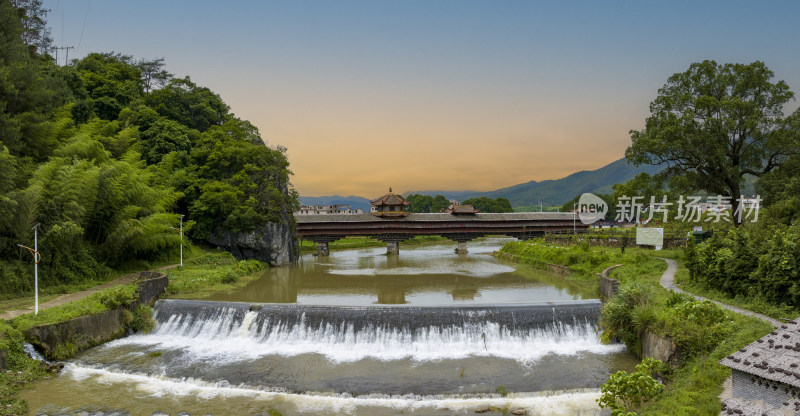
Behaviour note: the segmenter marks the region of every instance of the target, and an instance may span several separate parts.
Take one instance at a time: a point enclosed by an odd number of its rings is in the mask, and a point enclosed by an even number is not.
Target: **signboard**
[[[663,245],[663,228],[646,228],[638,227],[636,234],[636,245],[646,245],[655,246],[655,250],[660,250]]]

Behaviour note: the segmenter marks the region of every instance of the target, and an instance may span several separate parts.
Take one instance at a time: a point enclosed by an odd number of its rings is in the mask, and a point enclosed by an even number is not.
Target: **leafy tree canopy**
[[[795,96],[784,81],[773,81],[774,73],[761,62],[746,64],[720,64],[708,60],[690,65],[687,71],[671,76],[650,105],[651,114],[643,130],[631,131],[632,143],[625,155],[634,165],[653,164],[667,165],[664,174],[669,177],[682,177],[696,189],[731,197],[735,210],[746,174],[759,177],[784,164],[788,158],[800,151],[799,127],[800,111],[784,117],[783,106]]]
[[[289,182],[288,161],[283,148],[273,149],[265,146],[256,128],[250,122],[236,118],[218,95],[186,78],[175,78],[164,69],[164,59],[140,60],[118,53],[92,53],[61,68],[49,56],[39,51],[49,38],[40,0],[0,1],[0,293],[10,294],[32,290],[32,269],[21,267],[32,260],[16,244],[32,245],[32,227],[39,222],[39,245],[42,256],[41,280],[48,288],[71,282],[102,279],[108,268],[132,260],[150,260],[176,253],[182,241],[175,230],[180,214],[185,216],[188,234],[201,240],[220,230],[249,232],[269,222],[290,221],[298,199]]]
[[[486,197],[482,197],[478,198],[473,198],[462,201],[462,204],[467,205],[472,205],[482,212],[489,213],[510,213],[514,211],[508,199],[500,197],[493,199]]]

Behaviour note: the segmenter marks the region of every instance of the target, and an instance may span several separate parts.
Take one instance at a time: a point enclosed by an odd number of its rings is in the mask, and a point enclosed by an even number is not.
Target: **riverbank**
[[[610,272],[610,276],[621,281],[622,293],[606,304],[601,322],[606,338],[614,337],[625,341],[630,351],[641,356],[641,343],[645,333],[651,333],[676,344],[683,351],[679,367],[664,372],[666,391],[656,400],[637,409],[640,415],[689,414],[716,415],[722,410],[718,397],[723,389],[723,384],[730,375],[730,369],[717,363],[719,359],[748,344],[772,330],[771,325],[756,318],[743,316],[709,304],[694,301],[687,295],[674,295],[659,284],[668,267],[660,257],[676,259],[677,273],[686,273],[681,261],[681,250],[675,249],[656,251],[639,248],[628,248],[623,255],[619,248],[578,246],[561,246],[535,241],[508,243],[500,252],[515,256],[517,262],[534,265],[556,264],[570,267],[574,272],[567,278],[580,279],[592,278],[606,267],[616,264],[622,264]]]
[[[5,366],[0,366],[0,414],[17,415],[27,414],[27,404],[16,396],[22,390],[30,387],[38,380],[50,377],[49,367],[41,362],[28,357],[23,348],[26,341],[23,333],[34,326],[65,323],[78,318],[107,313],[134,300],[137,289],[139,273],[130,273],[94,287],[86,288],[83,284],[71,288],[79,289],[71,293],[41,297],[39,315],[32,314],[33,297],[3,300],[4,307],[25,306],[25,309],[6,310],[4,322],[0,322],[0,356],[4,355]],[[156,269],[166,273],[171,280],[166,293],[187,298],[201,298],[215,292],[234,289],[258,277],[267,264],[254,260],[237,261],[230,253],[219,250],[207,250],[195,247],[184,252],[184,266],[179,268],[175,264],[157,265]],[[120,322],[137,329],[146,327],[145,316],[152,320],[150,308],[141,311],[135,307],[129,316],[123,314]],[[70,345],[61,345],[58,351],[59,357],[65,357],[75,353]],[[119,271],[115,275],[123,273]]]

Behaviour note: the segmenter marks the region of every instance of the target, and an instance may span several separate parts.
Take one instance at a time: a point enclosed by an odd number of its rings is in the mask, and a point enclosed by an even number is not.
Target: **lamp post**
[[[180,245],[180,264],[181,268],[183,266],[182,247],[183,246],[182,242],[183,238],[182,221],[184,215],[181,215],[180,218],[180,229],[179,231],[181,240]]]
[[[181,242],[180,243],[180,264],[181,268],[183,265],[182,246],[183,246],[182,242],[183,238],[182,221],[184,214],[180,215],[180,229],[176,229],[173,227],[170,228],[174,229],[179,232]]]
[[[32,229],[34,230],[34,249],[17,243],[17,245],[26,249],[34,256],[34,266],[35,288],[35,315],[38,315],[38,264],[41,260],[41,256],[38,251],[38,226],[41,225],[37,223]]]
[[[577,203],[578,202],[574,203],[573,216],[573,233],[575,236],[576,232],[576,225],[577,207]]]

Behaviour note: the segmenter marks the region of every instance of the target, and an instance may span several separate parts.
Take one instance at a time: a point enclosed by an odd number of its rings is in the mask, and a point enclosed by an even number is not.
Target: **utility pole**
[[[573,216],[573,234],[576,234],[576,225],[577,207],[577,203],[578,202],[574,203]]]
[[[180,264],[181,268],[183,265],[183,261],[182,250],[183,246],[182,242],[183,238],[182,221],[184,214],[180,215],[180,228],[178,229],[173,228],[175,227],[170,227],[173,229],[179,232],[180,238]]]
[[[34,265],[35,287],[35,315],[38,315],[38,264],[41,260],[41,256],[38,251],[38,230],[39,222],[32,228],[34,231],[34,248],[32,249],[29,247],[20,244],[16,244],[20,247],[27,249],[34,257]]]
[[[183,213],[180,217],[180,231],[179,229],[181,241],[180,246],[180,265],[182,268],[183,264],[182,249],[183,244],[182,242],[183,238],[182,221],[182,220],[184,216]]]
[[[35,259],[35,265],[34,263],[35,273],[35,315],[38,315],[38,264],[41,257],[38,254],[38,230],[39,222],[33,227],[34,233],[34,251],[36,252],[36,256],[40,259]]]

